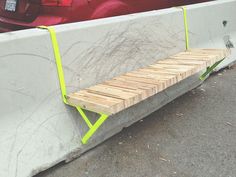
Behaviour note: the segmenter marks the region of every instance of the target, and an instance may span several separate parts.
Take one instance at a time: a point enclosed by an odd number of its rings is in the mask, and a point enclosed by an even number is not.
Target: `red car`
[[[0,32],[3,32],[28,28],[29,28],[41,25],[47,25],[45,26],[60,24],[64,23],[81,21],[100,18],[121,15],[126,14],[146,11],[165,8],[175,6],[194,3],[208,1],[206,0],[0,0]]]

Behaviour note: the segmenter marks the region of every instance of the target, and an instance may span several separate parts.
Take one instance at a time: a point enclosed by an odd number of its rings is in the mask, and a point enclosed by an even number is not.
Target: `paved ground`
[[[90,151],[81,157],[68,164],[61,164],[37,176],[38,177],[236,177],[236,67],[229,70],[223,71],[210,77],[203,85],[186,94],[149,116],[145,119],[124,130],[96,148]]]

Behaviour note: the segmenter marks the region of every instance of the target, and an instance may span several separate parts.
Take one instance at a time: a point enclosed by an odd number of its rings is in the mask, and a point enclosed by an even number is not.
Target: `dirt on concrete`
[[[170,103],[161,109],[155,112],[141,121],[125,129],[102,144],[86,153],[79,158],[67,164],[62,163],[51,169],[36,176],[37,177],[236,177],[236,68],[235,66],[230,69],[224,70],[213,75],[209,78],[199,87],[189,92]]]

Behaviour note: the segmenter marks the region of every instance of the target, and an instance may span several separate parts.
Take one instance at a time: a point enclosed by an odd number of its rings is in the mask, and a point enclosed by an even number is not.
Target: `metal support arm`
[[[86,144],[87,142],[91,137],[97,130],[105,121],[109,116],[110,115],[102,114],[101,112],[100,116],[97,121],[93,124],[92,124],[84,112],[82,108],[78,107],[76,107],[78,111],[84,120],[87,125],[88,125],[89,129],[87,133],[83,136],[82,141],[83,144]]]
[[[219,61],[212,65],[213,66],[207,67],[206,73],[205,71],[200,77],[200,80],[204,81],[206,78],[208,74],[212,73],[212,71],[225,59],[223,59]]]
[[[102,113],[98,113],[101,115],[99,119],[94,123],[96,124],[92,124],[84,112],[82,108],[74,106],[75,105],[70,105],[67,100],[67,93],[66,86],[65,82],[63,69],[59,47],[56,35],[56,33],[53,27],[41,26],[38,27],[38,28],[47,30],[49,31],[52,43],[52,45],[54,53],[55,60],[57,68],[58,75],[59,81],[62,97],[63,102],[68,105],[76,107],[76,108],[82,117],[89,128],[88,132],[85,134],[81,140],[83,144],[86,144],[87,142],[91,137],[104,122],[104,121],[110,116]]]

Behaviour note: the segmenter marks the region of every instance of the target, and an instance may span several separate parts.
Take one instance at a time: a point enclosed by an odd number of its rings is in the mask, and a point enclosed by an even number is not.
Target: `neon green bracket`
[[[92,124],[86,115],[81,107],[76,107],[78,111],[84,120],[87,125],[88,125],[89,129],[89,130],[84,136],[82,139],[82,143],[84,144],[88,143],[87,142],[90,138],[97,130],[105,121],[109,116],[109,115],[104,114],[100,113],[100,117],[98,119],[95,123],[96,124]]]
[[[189,32],[188,25],[187,16],[187,12],[186,7],[182,6],[178,7],[181,8],[183,12],[184,21],[185,33],[185,38],[186,50],[190,49],[189,48]],[[212,73],[212,71],[225,59],[222,59],[211,66],[207,68],[206,72],[204,73],[200,76],[200,80],[203,80],[201,81],[205,80],[208,74]]]
[[[87,144],[88,141],[91,137],[105,121],[105,120],[110,116],[102,113],[97,113],[101,115],[100,116],[97,121],[93,124],[91,123],[89,119],[86,115],[84,111],[81,107],[77,107],[73,105],[70,105],[67,100],[67,91],[65,82],[63,69],[59,47],[56,35],[56,33],[53,27],[41,26],[40,26],[37,28],[44,29],[45,29],[49,31],[51,39],[54,52],[54,55],[56,63],[59,81],[62,97],[63,102],[68,105],[76,107],[76,108],[82,117],[89,128],[88,132],[83,136],[81,140],[83,144]]]
[[[204,81],[206,78],[208,74],[212,73],[212,71],[225,59],[223,59],[219,61],[212,65],[213,66],[207,67],[206,73],[205,71],[200,77],[200,80]]]
[[[185,35],[185,40],[186,50],[190,49],[189,48],[189,33],[188,24],[187,15],[187,11],[185,6],[181,6],[176,8],[181,8],[183,12],[184,21]]]
[[[41,26],[40,26],[37,28],[44,29],[45,29],[49,31],[51,39],[54,52],[54,55],[56,63],[58,74],[59,81],[61,90],[62,98],[64,103],[67,104],[68,104],[66,97],[67,93],[65,82],[63,69],[62,65],[60,52],[55,31],[53,27]]]

